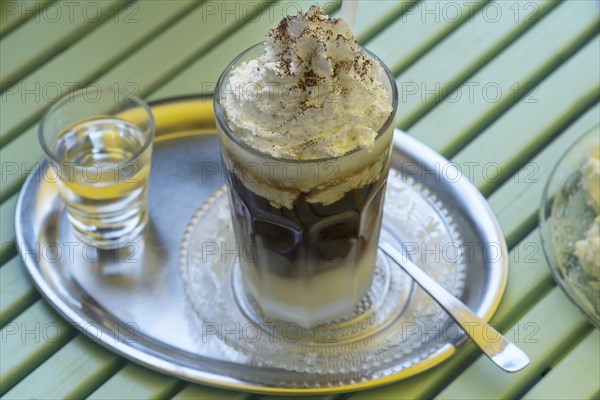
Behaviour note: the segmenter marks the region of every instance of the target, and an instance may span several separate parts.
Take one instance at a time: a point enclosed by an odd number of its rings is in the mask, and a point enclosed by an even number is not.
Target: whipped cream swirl
[[[390,91],[382,84],[387,78],[381,65],[358,46],[346,22],[337,18],[330,18],[317,6],[312,6],[307,12],[284,18],[275,29],[270,30],[266,36],[264,55],[242,63],[231,71],[227,84],[229,93],[236,93],[224,96],[222,103],[229,123],[234,132],[250,146],[278,158],[307,160],[341,156],[358,148],[373,149],[377,133],[392,112]]]

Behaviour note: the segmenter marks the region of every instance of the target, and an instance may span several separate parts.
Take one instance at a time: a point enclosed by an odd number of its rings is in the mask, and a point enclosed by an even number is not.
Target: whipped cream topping
[[[260,57],[242,63],[231,71],[227,85],[230,94],[223,96],[222,102],[229,124],[235,133],[250,146],[278,158],[307,160],[341,156],[358,148],[373,149],[377,133],[392,112],[390,91],[382,84],[387,78],[381,65],[358,46],[346,22],[337,18],[330,18],[317,6],[312,6],[307,12],[284,18],[275,29],[270,30],[266,36],[264,53]]]

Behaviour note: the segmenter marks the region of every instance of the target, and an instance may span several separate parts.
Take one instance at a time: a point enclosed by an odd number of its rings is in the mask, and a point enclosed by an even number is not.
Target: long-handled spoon
[[[465,332],[486,355],[497,365],[504,370],[510,372],[516,372],[527,366],[530,361],[529,357],[519,348],[508,340],[501,334],[480,318],[463,303],[440,285],[420,268],[405,257],[389,243],[381,242],[378,247],[386,254],[399,266],[404,270],[458,323]]]

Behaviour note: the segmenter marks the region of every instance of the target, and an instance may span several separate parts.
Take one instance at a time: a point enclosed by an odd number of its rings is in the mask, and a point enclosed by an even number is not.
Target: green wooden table
[[[531,356],[532,365],[517,374],[502,373],[470,343],[449,361],[415,377],[394,384],[350,395],[322,397],[362,399],[440,398],[455,399],[473,398],[584,399],[600,397],[600,335],[555,285],[540,246],[537,216],[543,185],[559,155],[579,136],[600,121],[600,23],[598,2],[591,0],[552,1],[539,0],[377,1],[362,0],[356,25],[357,40],[382,58],[396,75],[400,96],[397,125],[455,162],[487,198],[499,219],[511,250],[508,286],[501,306],[491,321]],[[127,89],[148,100],[211,91],[220,72],[237,53],[257,42],[283,16],[313,1],[130,1],[108,0],[94,1],[0,1],[0,149],[1,287],[0,394],[6,399],[45,398],[142,399],[146,398],[253,399],[262,397],[204,387],[150,371],[103,349],[67,325],[44,301],[29,282],[15,244],[14,211],[20,186],[43,153],[37,142],[37,125],[41,115],[57,97],[76,87],[94,83]],[[339,2],[321,2],[332,11],[339,9]]]

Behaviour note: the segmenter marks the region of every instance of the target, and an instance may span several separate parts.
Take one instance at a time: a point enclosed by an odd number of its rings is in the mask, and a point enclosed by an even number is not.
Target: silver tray
[[[72,234],[55,184],[44,179],[47,163],[42,161],[26,181],[19,196],[16,213],[16,232],[20,251],[32,280],[45,299],[66,319],[90,338],[111,350],[147,367],[190,381],[219,387],[264,393],[295,394],[316,394],[359,390],[403,379],[435,366],[452,356],[467,341],[464,335],[424,342],[416,361],[392,360],[378,372],[361,378],[344,381],[319,383],[314,376],[256,362],[236,355],[236,349],[226,345],[215,335],[200,335],[198,331],[198,314],[189,300],[180,270],[181,259],[180,248],[200,205],[224,184],[210,95],[161,100],[151,104],[157,123],[157,127],[150,179],[149,202],[150,224],[143,237],[120,250],[100,251],[78,242]],[[468,252],[462,259],[464,278],[458,293],[463,301],[484,320],[489,320],[499,305],[507,280],[507,253],[505,241],[497,221],[482,195],[451,163],[407,134],[397,131],[394,138],[392,165],[404,179],[410,180],[432,196],[425,198],[443,219],[449,219]],[[411,298],[413,302],[421,288],[415,288]]]

